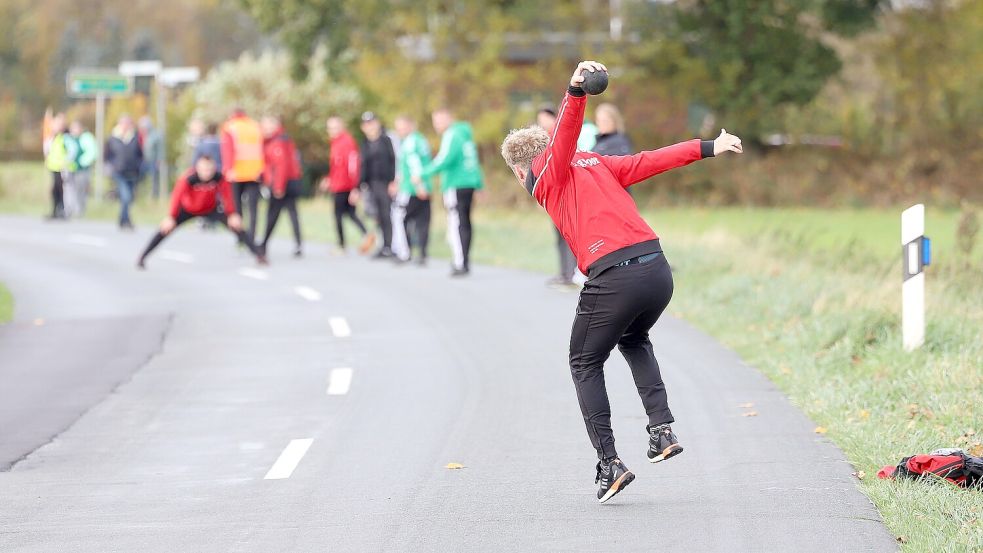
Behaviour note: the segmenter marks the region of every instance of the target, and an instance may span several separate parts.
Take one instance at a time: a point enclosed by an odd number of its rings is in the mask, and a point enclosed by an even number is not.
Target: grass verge
[[[927,223],[937,261],[928,274],[927,345],[913,354],[902,353],[900,334],[899,209],[887,210],[750,209],[645,209],[645,216],[662,236],[667,255],[676,272],[676,293],[670,309],[721,340],[766,374],[840,446],[858,470],[859,484],[874,502],[905,551],[983,551],[983,493],[956,489],[944,484],[879,481],[874,475],[881,465],[894,464],[903,456],[955,445],[983,455],[983,297],[980,293],[981,259],[961,259],[956,248],[957,213],[929,211]],[[554,239],[548,219],[535,209],[478,209],[475,218],[475,263],[495,264],[548,273],[555,269]],[[45,174],[35,165],[16,164],[0,167],[0,211],[42,214],[45,205]],[[327,200],[311,200],[302,207],[306,239],[334,241],[333,216]],[[442,210],[434,209],[433,255],[447,257]],[[137,222],[155,221],[163,215],[164,205],[144,201],[133,211]],[[113,205],[94,205],[89,217],[112,218]],[[286,237],[286,224],[277,231]]]
[[[13,309],[14,303],[12,295],[6,287],[0,282],[0,325],[10,322],[13,317]]]

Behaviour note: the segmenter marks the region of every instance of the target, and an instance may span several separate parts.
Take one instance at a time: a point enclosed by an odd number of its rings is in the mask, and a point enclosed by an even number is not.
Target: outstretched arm
[[[600,160],[612,171],[623,186],[627,187],[663,172],[690,164],[695,161],[727,152],[743,153],[743,148],[740,139],[722,129],[721,134],[714,140],[701,140],[695,139],[654,150],[641,152],[630,156],[601,156]]]
[[[567,183],[572,158],[576,152],[578,139],[583,126],[584,113],[586,105],[586,94],[581,86],[585,79],[584,73],[588,71],[606,70],[605,65],[592,61],[584,61],[578,65],[571,78],[568,90],[557,113],[557,118],[553,134],[543,156],[543,167],[533,167],[535,182],[534,189],[539,188],[541,180],[545,187]]]

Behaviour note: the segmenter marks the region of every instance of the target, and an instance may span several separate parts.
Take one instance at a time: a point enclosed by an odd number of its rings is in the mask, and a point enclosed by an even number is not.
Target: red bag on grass
[[[961,487],[983,487],[983,458],[970,456],[961,450],[954,449],[937,451],[930,454],[916,455],[904,458],[897,466],[885,466],[876,474],[880,478],[909,478],[914,479],[934,477],[942,478]]]

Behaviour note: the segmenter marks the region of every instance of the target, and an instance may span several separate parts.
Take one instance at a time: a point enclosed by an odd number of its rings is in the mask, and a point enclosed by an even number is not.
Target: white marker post
[[[930,263],[930,241],[925,237],[924,204],[917,204],[903,211],[901,217],[901,239],[903,264],[902,305],[902,320],[903,346],[906,351],[911,351],[923,345],[925,337],[925,280],[924,267]]]

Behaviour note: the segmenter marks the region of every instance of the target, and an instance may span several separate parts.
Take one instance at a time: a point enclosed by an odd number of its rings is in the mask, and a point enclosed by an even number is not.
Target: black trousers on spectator
[[[52,204],[52,217],[57,218],[64,216],[64,183],[62,171],[52,171],[52,186],[51,190]]]
[[[392,199],[389,193],[389,183],[384,181],[372,181],[368,183],[370,200],[375,208],[375,216],[378,226],[381,231],[383,238],[382,251],[391,251],[392,241],[392,222],[391,217]]]
[[[576,260],[570,247],[558,229],[554,225],[554,229],[557,240],[557,250],[559,255],[560,267],[559,276],[570,282],[572,281],[577,269]]]
[[[141,260],[146,259],[153,250],[168,236],[177,230],[179,226],[188,221],[197,217],[201,217],[211,221],[221,223],[238,237],[239,241],[247,245],[251,252],[258,257],[261,255],[260,250],[254,245],[252,241],[247,239],[245,232],[241,230],[236,231],[228,227],[227,214],[216,211],[212,211],[208,213],[197,215],[189,213],[182,208],[175,219],[175,226],[169,233],[165,234],[159,231],[154,235],[141,256]]]
[[[444,203],[448,213],[447,226],[447,238],[452,251],[452,258],[453,266],[457,269],[470,270],[470,251],[472,239],[472,230],[471,213],[475,189],[471,188],[457,188],[444,191]]]
[[[431,221],[431,203],[429,198],[425,199],[421,199],[415,196],[411,196],[405,208],[404,226],[409,250],[415,247],[419,248],[421,259],[426,259],[428,255],[429,234]]]
[[[245,235],[248,239],[248,242],[242,242],[240,239],[240,243],[253,244],[255,240],[257,224],[258,206],[260,195],[260,186],[258,182],[254,181],[245,181],[243,182],[232,182],[233,198],[237,212],[242,214],[244,226],[246,230]],[[248,226],[246,223],[246,212],[243,208],[244,202],[248,210]]]
[[[359,229],[364,236],[368,232],[364,224],[358,216],[355,206],[350,204],[350,199],[351,191],[333,192],[334,208],[334,213],[339,246],[345,248],[345,240],[343,226],[343,217],[348,216]]]
[[[675,421],[668,406],[666,391],[649,336],[649,331],[664,311],[672,296],[673,280],[669,265],[664,256],[660,254],[648,262],[624,266],[614,266],[587,281],[581,293],[572,330],[569,357],[573,381],[589,437],[600,459],[616,456],[615,442],[611,426],[610,406],[605,385],[603,365],[616,345],[628,363],[651,426]]]
[[[271,197],[269,204],[267,218],[267,225],[265,235],[260,247],[265,252],[268,242],[273,232],[278,221],[281,210],[286,209],[289,215],[297,249],[301,248],[302,242],[299,216],[297,206],[296,197],[288,194],[281,198]]]

